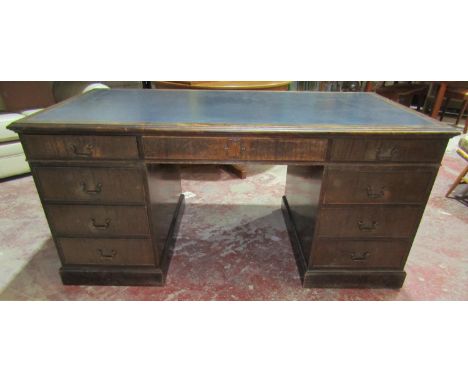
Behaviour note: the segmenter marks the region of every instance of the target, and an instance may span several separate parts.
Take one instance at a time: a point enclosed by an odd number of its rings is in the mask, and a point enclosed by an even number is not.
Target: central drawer
[[[350,268],[354,269],[379,268],[401,268],[404,260],[410,249],[410,244],[405,241],[378,241],[368,240],[365,241],[321,239],[314,248],[311,258],[311,264],[313,268]]]
[[[46,209],[50,224],[57,235],[61,236],[74,235],[101,236],[115,236],[119,235],[123,236],[146,235],[150,234],[148,219],[145,206],[113,206],[59,205],[47,205]]]
[[[47,201],[72,201],[95,202],[144,202],[145,196],[144,185],[142,171],[138,168],[102,168],[80,167],[36,167],[35,170],[39,184],[43,199]]]
[[[424,203],[427,197],[435,175],[435,170],[431,167],[416,167],[412,168],[408,167],[401,167],[397,168],[389,167],[371,167],[351,166],[342,168],[331,168],[327,169],[325,182],[325,189],[323,200],[324,204],[356,204],[361,203],[366,204],[405,203]]]
[[[150,239],[98,239],[88,238],[84,239],[60,238],[57,240],[62,253],[63,259],[65,265],[119,265],[148,266],[155,265],[155,260]]]
[[[210,160],[214,161],[233,160],[283,161],[324,161],[326,157],[327,139],[304,138],[298,139],[287,138],[245,137],[240,138],[224,137],[162,137],[143,137],[143,150],[145,158],[164,160]]]

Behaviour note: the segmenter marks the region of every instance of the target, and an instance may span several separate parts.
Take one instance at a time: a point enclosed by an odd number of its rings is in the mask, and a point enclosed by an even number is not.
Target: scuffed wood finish
[[[241,154],[239,159],[244,160],[277,161],[293,161],[324,162],[326,157],[327,143],[327,139],[315,139],[305,138],[299,139],[275,138],[264,138],[258,137],[256,138],[240,138],[240,144]]]
[[[46,208],[49,223],[54,231],[60,236],[72,236],[76,235],[105,237],[112,236],[150,236],[149,223],[145,206],[100,206],[78,205],[47,205]]]
[[[76,263],[64,265],[60,268],[60,274],[62,281],[65,285],[124,285],[147,286],[164,286],[166,275],[168,271],[170,260],[174,249],[175,241],[180,224],[184,209],[184,196],[180,195],[169,229],[163,252],[160,256],[155,259],[155,266],[115,265],[109,265],[105,264],[97,265],[81,265]],[[58,245],[59,250],[60,252],[60,245]]]
[[[145,266],[154,266],[155,262],[150,239],[119,239],[65,238],[60,238],[58,241],[64,260],[64,264],[83,265],[101,265],[114,266],[118,265]]]
[[[37,167],[35,171],[42,194],[43,199],[47,201],[78,201],[96,203],[123,203],[127,202],[134,203],[144,203],[145,199],[144,185],[141,171],[136,168],[102,168],[80,167]]]
[[[325,240],[321,239],[317,244],[310,262],[312,268],[334,268],[343,269],[394,268],[399,269],[409,249],[410,245],[407,241],[374,241],[370,240],[366,241],[360,240]]]
[[[417,140],[373,139],[334,139],[333,142],[330,159],[337,162],[374,162],[378,163],[393,162],[428,162],[439,163],[444,153],[446,145],[445,141],[426,139]]]
[[[233,160],[250,161],[254,160],[263,161],[325,161],[327,143],[327,139],[296,139],[275,138],[224,137],[164,137],[143,137],[143,149],[145,158],[151,159],[168,160],[209,160],[214,161]]]
[[[338,168],[331,167],[327,171],[325,178],[325,186],[326,190],[323,200],[324,204],[385,204],[390,203],[394,204],[415,203],[417,204],[425,202],[429,191],[435,177],[435,169],[428,167],[395,167],[343,166]]]
[[[62,261],[61,276],[64,284],[137,285],[164,285],[184,207],[178,163],[280,163],[289,165],[282,208],[303,287],[401,287],[406,275],[404,267],[448,139],[458,134],[456,130],[377,95],[369,93],[284,92],[149,90],[107,90],[90,92],[13,123],[8,127],[19,133]]]
[[[302,246],[292,216],[286,197],[283,197],[282,210],[285,221],[287,227],[293,250],[300,277],[304,288],[401,288],[406,276],[406,272],[400,269],[360,268],[319,268],[309,267],[306,257],[302,250]]]
[[[380,205],[378,206],[348,206],[330,207],[322,208],[318,219],[319,223],[317,233],[318,237],[324,237],[347,238],[351,237],[388,238],[410,238],[415,234],[415,230],[421,216],[421,208],[418,206],[390,206]]]
[[[239,157],[240,153],[239,139],[224,137],[142,137],[144,157],[149,159],[170,160],[218,160],[222,161],[228,159],[234,159]]]
[[[335,164],[331,163],[326,166],[324,180],[320,190],[321,202],[317,209],[313,244],[309,254],[302,254],[303,258],[309,260],[302,268],[303,287],[374,287],[401,288],[406,275],[403,269],[430,191],[434,181],[437,169],[431,162],[412,165],[408,162],[389,164],[374,161],[365,165],[360,162],[350,162],[346,164]],[[342,142],[344,147],[365,148],[364,139],[362,144]],[[300,240],[293,228],[288,228],[293,242]],[[392,139],[388,139],[389,145],[393,144]],[[420,156],[426,160],[431,156]],[[357,151],[365,154],[365,149]]]
[[[165,277],[162,270],[156,267],[123,267],[101,266],[88,266],[72,265],[60,268],[59,272],[64,285],[105,285],[128,286],[163,286],[165,281]]]
[[[135,137],[74,135],[70,136],[36,135],[24,135],[21,139],[30,160],[41,159],[58,159],[81,160],[110,159],[138,159],[138,152],[137,143]]]
[[[350,270],[343,269],[337,270],[322,269],[318,270],[307,270],[305,273],[303,286],[306,288],[389,288],[396,289],[402,287],[406,277],[406,272],[401,270],[379,270],[375,269],[367,270],[358,269]]]

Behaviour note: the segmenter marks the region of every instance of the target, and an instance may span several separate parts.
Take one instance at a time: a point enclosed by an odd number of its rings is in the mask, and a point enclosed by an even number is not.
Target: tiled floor
[[[420,300],[468,300],[468,207],[457,200],[444,198],[444,194],[451,183],[465,165],[464,161],[454,153],[456,139],[449,145],[406,266],[408,275],[402,290],[322,289],[302,289],[300,283],[287,233],[280,210],[280,203],[284,190],[286,166],[251,166],[248,179],[240,180],[216,166],[197,166],[183,169],[183,188],[187,196],[187,204],[165,287],[62,286],[58,275],[59,261],[31,176],[0,182],[0,300],[7,300]],[[456,190],[459,194],[468,192],[468,187],[461,186]]]

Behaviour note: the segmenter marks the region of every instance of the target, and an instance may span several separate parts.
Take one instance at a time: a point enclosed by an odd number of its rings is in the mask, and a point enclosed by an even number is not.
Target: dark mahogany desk
[[[20,135],[62,264],[61,275],[64,284],[163,285],[184,203],[177,164],[183,163],[239,163],[244,162],[288,164],[286,189],[282,208],[304,287],[401,287],[405,278],[404,266],[449,138],[458,134],[454,129],[371,93],[280,92],[153,90],[98,90],[74,98],[14,123],[11,128]]]

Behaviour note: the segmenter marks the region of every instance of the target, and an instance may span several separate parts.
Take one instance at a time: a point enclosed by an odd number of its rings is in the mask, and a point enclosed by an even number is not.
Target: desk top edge
[[[67,128],[76,132],[89,133],[101,131],[106,131],[110,133],[139,134],[153,134],[169,132],[186,133],[194,132],[201,133],[245,133],[328,134],[390,134],[394,133],[405,134],[437,134],[453,136],[460,134],[457,130],[420,113],[393,102],[374,93],[297,92],[290,92],[260,91],[256,92],[239,90],[218,91],[204,90],[143,90],[113,89],[111,90],[98,90],[73,97],[37,113],[12,123],[8,128],[19,133],[46,133],[61,132]],[[206,121],[183,122],[148,120],[134,121],[103,120],[99,121],[93,120],[61,119],[56,117],[48,120],[43,118],[55,110],[71,108],[92,97],[104,99],[116,94],[140,97],[139,102],[149,94],[153,97],[162,93],[181,96],[198,102],[198,97],[202,97],[217,96],[228,97],[228,101],[238,101],[233,96],[253,98],[262,102],[266,100],[280,97],[288,103],[285,107],[294,107],[290,110],[286,110],[286,114],[295,112],[294,101],[290,101],[292,93],[297,101],[297,95],[301,94],[313,101],[321,101],[326,97],[331,103],[346,99],[356,99],[360,102],[371,100],[378,105],[390,105],[384,107],[396,116],[410,116],[415,123],[409,124],[392,124],[340,123],[284,123],[284,121],[263,123],[257,119],[251,123],[243,121]],[[319,109],[311,112],[318,114],[323,110]],[[205,112],[209,108],[202,104]],[[354,119],[360,119],[358,114]],[[234,110],[227,110],[232,114]],[[304,110],[304,104],[300,105]],[[94,112],[100,111],[95,108]],[[342,113],[342,117],[347,115]]]

